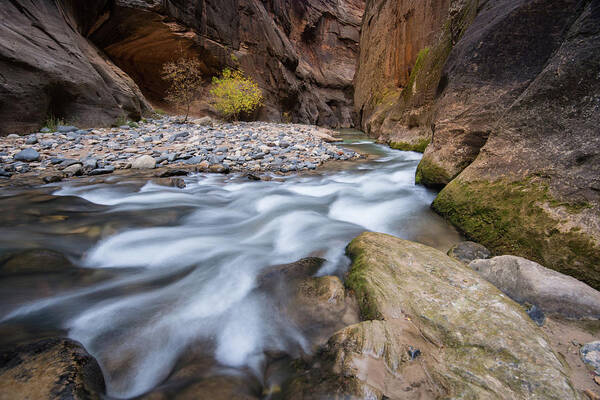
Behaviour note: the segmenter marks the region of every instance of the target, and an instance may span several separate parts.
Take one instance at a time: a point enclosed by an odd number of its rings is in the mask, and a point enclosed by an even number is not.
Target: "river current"
[[[139,180],[122,178],[94,183],[65,182],[25,192],[0,192],[0,202],[4,215],[0,221],[1,251],[41,247],[59,251],[88,273],[56,278],[42,274],[6,279],[0,285],[0,332],[24,337],[60,332],[82,343],[99,361],[106,379],[108,396],[127,399],[144,393],[161,383],[188,350],[203,343],[211,343],[203,348],[222,368],[259,372],[267,351],[289,352],[310,351],[310,346],[294,324],[275,314],[262,297],[253,294],[257,276],[269,266],[292,262],[307,256],[320,256],[327,260],[317,275],[345,275],[350,263],[343,250],[349,241],[365,230],[384,232],[445,250],[461,239],[457,232],[428,208],[436,193],[413,183],[420,153],[395,151],[360,137],[349,137],[344,145],[373,156],[372,160],[308,176],[291,176],[279,181],[249,181],[246,177],[199,174],[186,177],[184,190]]]

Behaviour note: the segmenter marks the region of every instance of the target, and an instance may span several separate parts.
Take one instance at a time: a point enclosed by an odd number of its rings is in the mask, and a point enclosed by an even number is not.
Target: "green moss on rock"
[[[411,151],[423,153],[430,142],[430,139],[424,138],[415,143],[403,142],[393,142],[391,141],[387,144],[393,149],[404,151]]]
[[[424,157],[420,162],[417,168],[415,179],[415,183],[433,187],[442,186],[451,180],[452,178],[443,168],[432,161],[428,158]]]
[[[492,182],[483,181],[471,182],[453,181],[445,187],[433,203],[432,208],[442,215],[469,237],[487,247],[497,254],[509,254],[521,256],[563,273],[573,276],[595,288],[600,290],[600,249],[591,237],[576,227],[559,229],[567,220],[559,220],[546,211],[545,207],[560,208],[570,214],[578,214],[590,206],[586,203],[567,203],[554,199],[549,192],[547,184],[542,181],[530,179],[523,181],[509,181],[503,180]]]
[[[437,392],[434,398],[510,398],[547,399],[580,398],[568,378],[566,368],[551,349],[546,337],[517,304],[467,266],[430,247],[383,234],[368,232],[359,236],[348,245],[347,252],[352,260],[352,266],[346,284],[359,296],[365,318],[377,317],[378,321],[367,321],[348,327],[334,335],[328,343],[327,350],[336,364],[335,373],[348,378],[359,378],[363,383],[379,389],[389,398],[403,398],[404,393],[394,391],[392,381],[398,376],[409,376],[408,372],[414,363],[404,357],[408,346],[417,346],[422,351],[418,361],[427,372],[427,381]],[[384,367],[379,369],[387,378],[390,385],[381,385],[381,380],[373,377],[378,365]],[[370,373],[360,370],[368,356]]]

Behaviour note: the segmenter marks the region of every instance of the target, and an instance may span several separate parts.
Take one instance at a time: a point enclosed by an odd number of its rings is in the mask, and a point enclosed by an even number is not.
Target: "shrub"
[[[229,119],[237,120],[242,113],[250,114],[254,111],[262,104],[263,96],[261,90],[252,78],[246,76],[239,70],[234,70],[227,68],[222,71],[221,76],[213,78],[213,86],[210,92],[213,97],[212,103],[214,107],[224,118]]]
[[[189,57],[181,57],[176,61],[167,63],[163,65],[163,79],[170,83],[165,100],[173,104],[177,107],[185,107],[186,112],[184,121],[187,122],[191,105],[194,100],[198,97],[202,88],[202,83],[201,64],[197,59]]]
[[[65,124],[64,120],[56,117],[52,115],[49,115],[46,120],[44,124],[44,127],[49,129],[50,131],[55,132],[58,126],[62,125],[66,125]]]

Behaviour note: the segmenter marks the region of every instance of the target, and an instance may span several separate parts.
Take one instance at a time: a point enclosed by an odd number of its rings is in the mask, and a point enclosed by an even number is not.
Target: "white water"
[[[374,162],[359,164],[349,170],[317,176],[287,178],[284,182],[251,182],[239,177],[200,175],[185,178],[187,186],[184,190],[148,183],[140,188],[126,184],[105,184],[81,186],[62,185],[54,194],[64,196],[78,196],[93,203],[110,206],[105,218],[124,210],[153,214],[165,209],[190,209],[175,225],[143,227],[121,231],[99,242],[87,251],[79,262],[83,267],[123,272],[111,281],[20,306],[5,315],[4,320],[54,313],[71,338],[78,340],[98,359],[104,371],[109,396],[126,398],[145,393],[166,378],[182,353],[209,343],[215,358],[221,365],[260,371],[266,350],[286,351],[294,355],[299,350],[308,351],[309,347],[297,328],[273,311],[272,300],[254,291],[256,277],[265,267],[292,262],[312,254],[328,259],[319,274],[343,274],[350,264],[343,250],[350,240],[365,230],[383,232],[446,249],[460,238],[454,231],[428,209],[435,194],[414,184],[414,173],[421,155],[375,147],[385,155]],[[375,146],[364,141],[361,146]]]

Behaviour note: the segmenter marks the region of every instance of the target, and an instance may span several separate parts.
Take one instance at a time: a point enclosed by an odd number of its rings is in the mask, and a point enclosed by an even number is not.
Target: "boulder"
[[[156,166],[156,160],[152,157],[148,155],[144,155],[139,157],[132,161],[132,165],[131,168],[136,169],[154,169]]]
[[[346,249],[353,263],[345,285],[356,293],[363,319],[370,320],[343,329],[332,337],[316,361],[291,380],[285,389],[289,399],[348,398],[397,399],[416,398],[581,399],[569,380],[566,368],[551,348],[543,332],[531,321],[518,304],[511,300],[465,265],[430,247],[378,233],[364,233],[352,241]]]
[[[69,339],[51,338],[18,346],[11,350],[0,353],[0,398],[13,400],[40,399],[58,400],[62,399],[91,400],[102,398],[105,388],[103,376],[97,361],[78,343]]]
[[[206,117],[203,117],[193,121],[195,124],[203,126],[210,126],[212,127],[215,121],[210,117],[208,116],[204,116]]]
[[[469,241],[465,241],[457,244],[450,249],[447,254],[451,257],[456,259],[468,265],[471,261],[478,259],[487,259],[491,257],[491,253],[488,249],[481,245],[477,243]]]
[[[40,159],[40,155],[35,149],[31,148],[27,148],[27,149],[22,150],[16,154],[15,153],[14,159],[17,161],[25,161],[27,162],[36,161]]]
[[[600,318],[600,292],[574,278],[544,267],[532,261],[520,257],[505,255],[486,260],[475,260],[468,265],[479,274],[513,299],[520,303],[528,303],[534,305],[546,314],[561,315],[568,318]]]
[[[78,163],[76,163],[68,166],[63,169],[63,172],[68,176],[77,176],[82,174],[83,170],[82,164]]]
[[[353,296],[347,293],[340,279],[334,276],[313,277],[321,267],[325,260],[319,258],[309,257],[293,263],[270,267],[258,277],[258,290],[268,293],[270,298],[280,299],[276,305],[280,312],[293,322],[305,336],[313,348],[326,342],[333,333],[344,327],[359,322],[358,306]]]

